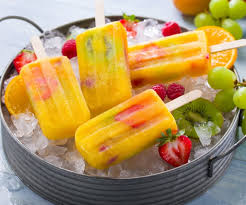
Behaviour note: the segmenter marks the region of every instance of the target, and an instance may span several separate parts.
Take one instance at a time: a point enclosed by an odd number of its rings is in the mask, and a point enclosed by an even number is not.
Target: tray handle
[[[246,135],[243,135],[245,136],[238,141],[238,142],[233,145],[226,151],[222,154],[209,159],[208,164],[208,177],[212,177],[213,175],[213,170],[214,166],[213,166],[215,162],[221,159],[222,159],[234,151],[241,145],[246,141]],[[239,120],[239,125],[241,124],[242,120]],[[240,115],[242,118],[242,112],[241,110],[241,115]]]
[[[40,33],[43,33],[44,31],[38,24],[31,20],[25,17],[19,16],[7,16],[0,18],[0,23],[3,21],[11,19],[16,19],[27,22],[28,23],[35,27],[39,32],[40,30]],[[2,76],[2,72],[0,75],[0,79]]]
[[[24,21],[32,25],[33,26],[42,33],[44,32],[42,28],[37,24],[33,21],[25,17],[19,16],[8,16],[0,18],[0,22],[10,19],[16,19]]]

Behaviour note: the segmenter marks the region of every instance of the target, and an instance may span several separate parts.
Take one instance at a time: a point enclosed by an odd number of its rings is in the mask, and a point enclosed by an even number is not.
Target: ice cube
[[[49,144],[49,140],[44,136],[40,128],[38,126],[38,129],[35,129],[35,130],[33,138],[35,139],[37,150],[42,150],[46,148]]]
[[[57,31],[53,31],[55,32],[45,32],[44,37],[44,47],[46,52],[48,56],[60,56],[62,55],[61,52],[62,47],[65,42],[66,39],[64,35]]]
[[[126,170],[121,170],[120,175],[119,177],[122,178],[127,178],[131,177],[130,172]]]
[[[11,119],[14,125],[17,129],[16,135],[20,138],[24,136],[28,137],[32,135],[34,130],[36,127],[38,122],[33,113],[22,113],[17,115],[13,115],[12,114]]]
[[[206,122],[208,123],[197,123],[194,127],[194,128],[196,132],[199,137],[199,139],[201,143],[203,146],[207,146],[211,144],[211,138],[213,133],[218,133],[220,132],[220,128],[217,125],[210,121]]]
[[[160,24],[159,25],[158,21],[151,19],[146,19],[148,20],[144,20],[145,26],[144,30],[144,34],[148,39],[149,40],[155,40],[160,38],[164,36],[162,36],[161,28],[164,26]]]
[[[59,140],[49,140],[49,144],[54,145],[59,145],[57,146],[61,145],[65,145],[68,141],[68,139],[63,139]]]
[[[57,156],[62,156],[66,153],[67,149],[66,147],[61,146],[57,146],[49,144],[48,146],[43,149],[39,149],[38,152],[39,155],[43,157],[44,156],[51,156],[51,155],[55,156],[59,157]]]
[[[161,29],[163,26],[163,25],[158,23],[158,21],[151,19],[147,19],[145,20],[140,22],[136,24],[137,25],[133,28],[136,32],[137,33],[136,36],[128,35],[128,44],[131,45],[148,41],[153,40],[159,39],[159,38],[163,37],[162,34]]]
[[[49,163],[57,167],[62,167],[63,163],[60,157],[54,156],[55,155],[51,155],[44,157],[44,160]]]
[[[195,159],[207,153],[210,149],[210,147],[203,147],[199,146],[195,148],[194,151],[194,157]]]
[[[194,126],[194,128],[196,132],[199,137],[199,139],[201,143],[203,146],[207,146],[210,145],[211,141],[212,131],[206,124],[198,124]]]
[[[66,160],[64,168],[66,168],[77,173],[82,174],[84,173],[85,168],[85,164],[84,160],[80,154],[79,155],[78,151],[75,151],[71,152],[67,152],[65,156],[65,162]]]
[[[116,178],[120,176],[122,169],[122,165],[120,164],[116,164],[118,165],[111,166],[108,171],[108,176],[114,178]]]
[[[69,138],[66,144],[66,146],[69,152],[71,152],[77,150],[75,145],[75,141],[74,138],[70,138],[70,140]]]
[[[86,29],[85,28],[81,28],[77,26],[74,25],[70,27],[67,33],[67,38],[69,39],[73,38],[74,40],[78,34],[79,36],[79,34],[84,32]]]
[[[201,90],[202,92],[202,97],[209,100],[209,101],[213,101],[213,100],[215,96],[218,91],[211,88],[208,83],[207,81],[207,77],[205,74],[204,76],[196,77],[195,78],[187,76],[178,81],[177,82],[185,87],[185,91],[186,93],[191,91],[195,89]]]
[[[36,153],[37,149],[35,140],[31,137],[23,137],[18,140],[22,141],[20,142],[25,145],[25,147],[31,151],[29,152]]]

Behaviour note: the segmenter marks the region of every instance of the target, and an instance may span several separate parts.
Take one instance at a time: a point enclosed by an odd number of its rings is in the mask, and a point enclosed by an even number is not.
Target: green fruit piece
[[[238,89],[235,93],[233,97],[234,104],[239,108],[242,109],[246,109],[246,87],[242,87]]]
[[[244,109],[243,114],[242,127],[242,131],[245,136],[246,134],[246,112]]]
[[[234,87],[234,83],[236,79],[236,76],[233,71],[230,70],[224,67],[217,67],[213,69],[208,73],[208,82],[211,87],[215,89],[227,89],[232,88]]]
[[[234,20],[244,18],[242,17],[246,16],[246,2],[245,2],[242,0],[231,0],[229,4],[229,17]]]
[[[218,19],[219,18],[224,18],[228,16],[229,12],[229,4],[228,0],[211,0],[209,4],[209,8],[211,13],[214,17]]]
[[[179,130],[183,129],[185,130],[185,134],[189,137],[195,138],[199,138],[194,128],[196,125],[196,127],[200,125],[207,125],[212,124],[215,126],[211,127],[210,127],[212,134],[212,136],[216,135],[219,131],[218,127],[221,128],[223,124],[224,118],[223,120],[223,116],[220,111],[216,108],[214,104],[207,100],[202,98],[200,98],[179,108],[173,111],[172,113],[177,123]]]
[[[216,94],[216,96],[214,100],[214,103],[217,108],[218,109],[222,112],[229,112],[235,108],[235,105],[233,101],[233,98],[235,91],[233,88],[229,88],[231,89],[222,90]]]
[[[234,37],[236,39],[241,39],[243,35],[243,31],[240,25],[236,21],[229,19],[224,19],[222,22],[221,26],[226,30],[230,32]]]
[[[197,28],[205,26],[211,26],[216,25],[216,22],[215,21],[210,14],[206,13],[201,13],[197,15],[196,16],[194,20],[194,23]]]

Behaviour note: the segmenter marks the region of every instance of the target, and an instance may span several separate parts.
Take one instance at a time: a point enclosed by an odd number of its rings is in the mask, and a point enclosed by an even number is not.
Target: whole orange
[[[184,14],[187,15],[195,15],[208,9],[208,7],[210,0],[173,0],[173,2],[176,8]]]

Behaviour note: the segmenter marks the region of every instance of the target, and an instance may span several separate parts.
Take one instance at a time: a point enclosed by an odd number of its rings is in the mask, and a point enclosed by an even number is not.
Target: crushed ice
[[[132,158],[110,168],[105,170],[98,170],[91,167],[85,162],[76,149],[74,142],[74,139],[68,139],[52,141],[47,139],[43,134],[38,124],[37,120],[32,113],[18,114],[20,115],[8,117],[8,112],[6,111],[5,116],[7,123],[13,131],[15,136],[32,152],[35,153],[49,163],[62,168],[81,174],[85,173],[89,175],[118,178],[128,178],[154,174],[173,168],[169,165],[160,159],[158,152],[158,149],[154,146],[147,149]],[[229,126],[234,115],[235,111],[225,114],[225,120],[221,131],[218,135],[211,137],[211,131],[205,131],[201,126],[196,127],[196,131],[202,136],[199,143],[199,140],[192,139],[193,147],[189,161],[197,158],[206,153],[219,141]],[[128,36],[128,42],[130,45],[156,39],[162,37],[161,30],[163,25],[152,19],[146,19],[136,25],[137,35],[133,38]],[[194,89],[199,89],[203,91],[203,97],[211,101],[213,100],[217,92],[208,86],[206,76],[202,76],[196,78],[186,77],[178,81],[178,83],[182,84],[188,92]],[[61,56],[61,49],[66,39],[65,36],[58,32],[46,32],[43,39],[45,49],[49,56]],[[79,34],[85,31],[85,29],[73,25],[68,31],[67,36],[69,38],[74,38]],[[70,60],[77,79],[79,80],[79,71],[77,57],[70,59]],[[18,73],[14,72],[11,77],[4,82],[4,87],[3,92],[5,92],[7,84]],[[136,94],[151,87],[153,85],[148,85],[133,91]],[[94,28],[94,23],[89,26]],[[2,96],[2,101],[4,104],[4,100]]]
[[[162,34],[161,29],[163,28],[163,24],[159,24],[158,21],[151,19],[145,19],[145,20],[138,23],[134,29],[136,30],[137,34],[134,38],[130,34],[128,37],[128,44],[131,45],[132,45],[148,41],[153,40],[159,39],[159,38],[163,37]]]

